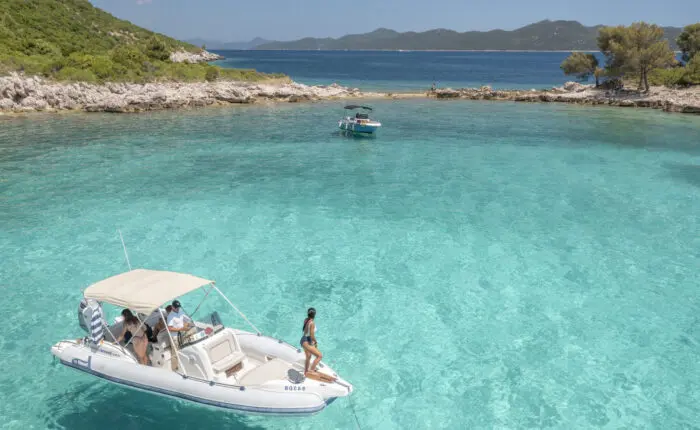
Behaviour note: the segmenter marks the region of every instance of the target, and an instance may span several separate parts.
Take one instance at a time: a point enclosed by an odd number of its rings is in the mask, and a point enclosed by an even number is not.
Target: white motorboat
[[[368,113],[358,112],[353,116],[348,116],[340,120],[338,124],[340,129],[352,133],[371,135],[376,133],[381,126],[380,122],[370,118]],[[344,107],[347,110],[357,110],[361,109],[367,111],[372,111],[372,108],[367,106],[349,105]]]
[[[206,405],[243,413],[299,416],[317,414],[338,397],[348,396],[353,390],[352,385],[338,376],[330,367],[321,363],[316,372],[304,375],[305,354],[298,348],[278,339],[262,335],[216,286],[214,282],[188,274],[140,269],[135,269],[98,282],[86,289],[78,311],[80,325],[89,333],[85,338],[60,341],[51,347],[51,352],[63,365],[126,387]],[[165,316],[160,306],[190,292],[201,288],[206,291],[203,301],[214,290],[254,328],[251,332],[223,326],[216,311],[205,318],[192,318],[195,326],[184,334],[163,330],[148,344],[149,365],[140,365],[129,342],[115,342],[122,331],[122,321],[107,326],[103,316],[102,303],[128,308],[139,318],[142,326],[152,327]]]

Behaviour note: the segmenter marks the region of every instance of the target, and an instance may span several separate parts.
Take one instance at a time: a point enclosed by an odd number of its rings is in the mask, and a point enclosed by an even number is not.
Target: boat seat
[[[217,373],[221,373],[225,372],[238,364],[243,360],[244,356],[243,352],[236,352],[216,362],[212,362],[212,369]]]
[[[286,380],[288,371],[291,367],[289,363],[277,358],[275,358],[253,369],[244,375],[239,382],[240,384],[249,386],[260,385],[271,380]]]
[[[223,373],[242,362],[245,356],[241,350],[235,337],[229,332],[221,332],[204,347],[209,357],[213,371],[216,373]]]
[[[151,344],[154,350],[160,351],[164,351],[170,349],[171,345],[170,338],[168,334],[167,330],[163,330],[159,332],[156,339],[157,341]]]

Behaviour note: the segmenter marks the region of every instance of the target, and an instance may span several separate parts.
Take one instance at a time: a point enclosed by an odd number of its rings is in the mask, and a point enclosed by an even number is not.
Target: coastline
[[[217,81],[211,82],[166,82],[141,84],[123,83],[90,84],[86,83],[64,83],[16,74],[0,77],[0,114],[19,114],[37,112],[67,112],[71,111],[129,113],[183,108],[276,102],[288,103],[342,99],[381,99],[396,100],[422,98],[433,98],[441,100],[475,100],[525,102],[553,102],[586,105],[602,105],[659,109],[669,112],[700,114],[700,87],[677,89],[654,87],[647,93],[626,90],[612,91],[568,81],[564,86],[541,90],[495,90],[490,87],[453,89],[447,88],[424,92],[366,92],[336,84],[324,86],[311,86],[283,79],[254,82]]]
[[[488,53],[495,53],[499,52],[508,53],[563,53],[582,52],[586,53],[601,52],[594,49],[588,50],[495,50],[488,50],[454,49],[373,49],[257,49],[241,50],[211,49],[214,51],[219,51],[223,52],[234,51],[285,52],[291,51],[304,52],[391,52],[400,52],[404,53],[413,52],[446,52],[450,53],[459,52],[466,52],[477,53],[481,52]]]
[[[454,89],[440,89],[428,93],[428,96],[443,99],[487,100],[500,101],[525,102],[549,102],[588,105],[606,105],[610,106],[660,109],[666,112],[693,114],[700,114],[700,86],[676,89],[663,87],[651,87],[649,92],[645,93],[634,90],[619,90],[615,91],[597,88],[593,85],[584,85],[574,82],[568,82],[563,86],[545,90],[494,90],[490,87]]]
[[[409,49],[211,49],[214,51],[228,52],[243,51],[278,52],[287,52],[291,51],[302,52],[390,52],[412,53],[419,52],[441,52],[454,53],[458,52],[481,53],[571,53],[575,52],[592,53],[600,53],[600,49],[594,49],[548,50],[508,50],[486,49],[482,50],[462,49],[417,49],[413,50]],[[680,54],[681,50],[674,50],[674,54]]]
[[[372,93],[361,93],[358,89],[343,87],[336,84],[325,86],[310,86],[294,82],[288,79],[274,79],[257,82],[218,81],[210,82],[166,82],[141,84],[127,83],[110,83],[102,84],[53,82],[39,77],[28,77],[14,73],[8,76],[0,77],[0,113],[13,114],[20,113],[74,111],[97,112],[130,113],[158,110],[233,104],[249,104],[261,102],[295,102],[336,99],[376,95]]]

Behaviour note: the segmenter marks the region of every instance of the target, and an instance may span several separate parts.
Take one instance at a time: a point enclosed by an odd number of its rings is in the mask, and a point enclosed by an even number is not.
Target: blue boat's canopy
[[[371,111],[372,109],[371,107],[358,105],[349,105],[345,106],[345,109],[353,110],[356,109],[363,109]]]

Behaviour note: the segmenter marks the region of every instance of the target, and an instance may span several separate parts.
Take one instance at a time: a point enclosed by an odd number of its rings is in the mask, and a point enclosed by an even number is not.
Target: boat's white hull
[[[369,135],[374,134],[378,131],[381,126],[381,123],[374,121],[370,121],[358,122],[351,118],[346,118],[339,121],[339,128],[342,130],[360,134],[367,134]]]
[[[119,348],[107,343],[98,346],[79,343],[72,341],[62,341],[52,347],[52,353],[66,366],[126,387],[196,403],[242,413],[255,414],[297,416],[317,414],[338,397],[343,397],[352,393],[352,385],[339,378],[336,383],[322,383],[308,379],[300,383],[295,383],[289,380],[273,380],[254,386],[235,385],[186,376],[168,369],[140,365],[130,356],[122,354]],[[297,365],[301,359],[301,371],[303,369],[304,354],[289,344],[267,337],[236,330],[242,349],[261,349],[267,354]],[[336,374],[325,365],[320,371],[332,376]]]

